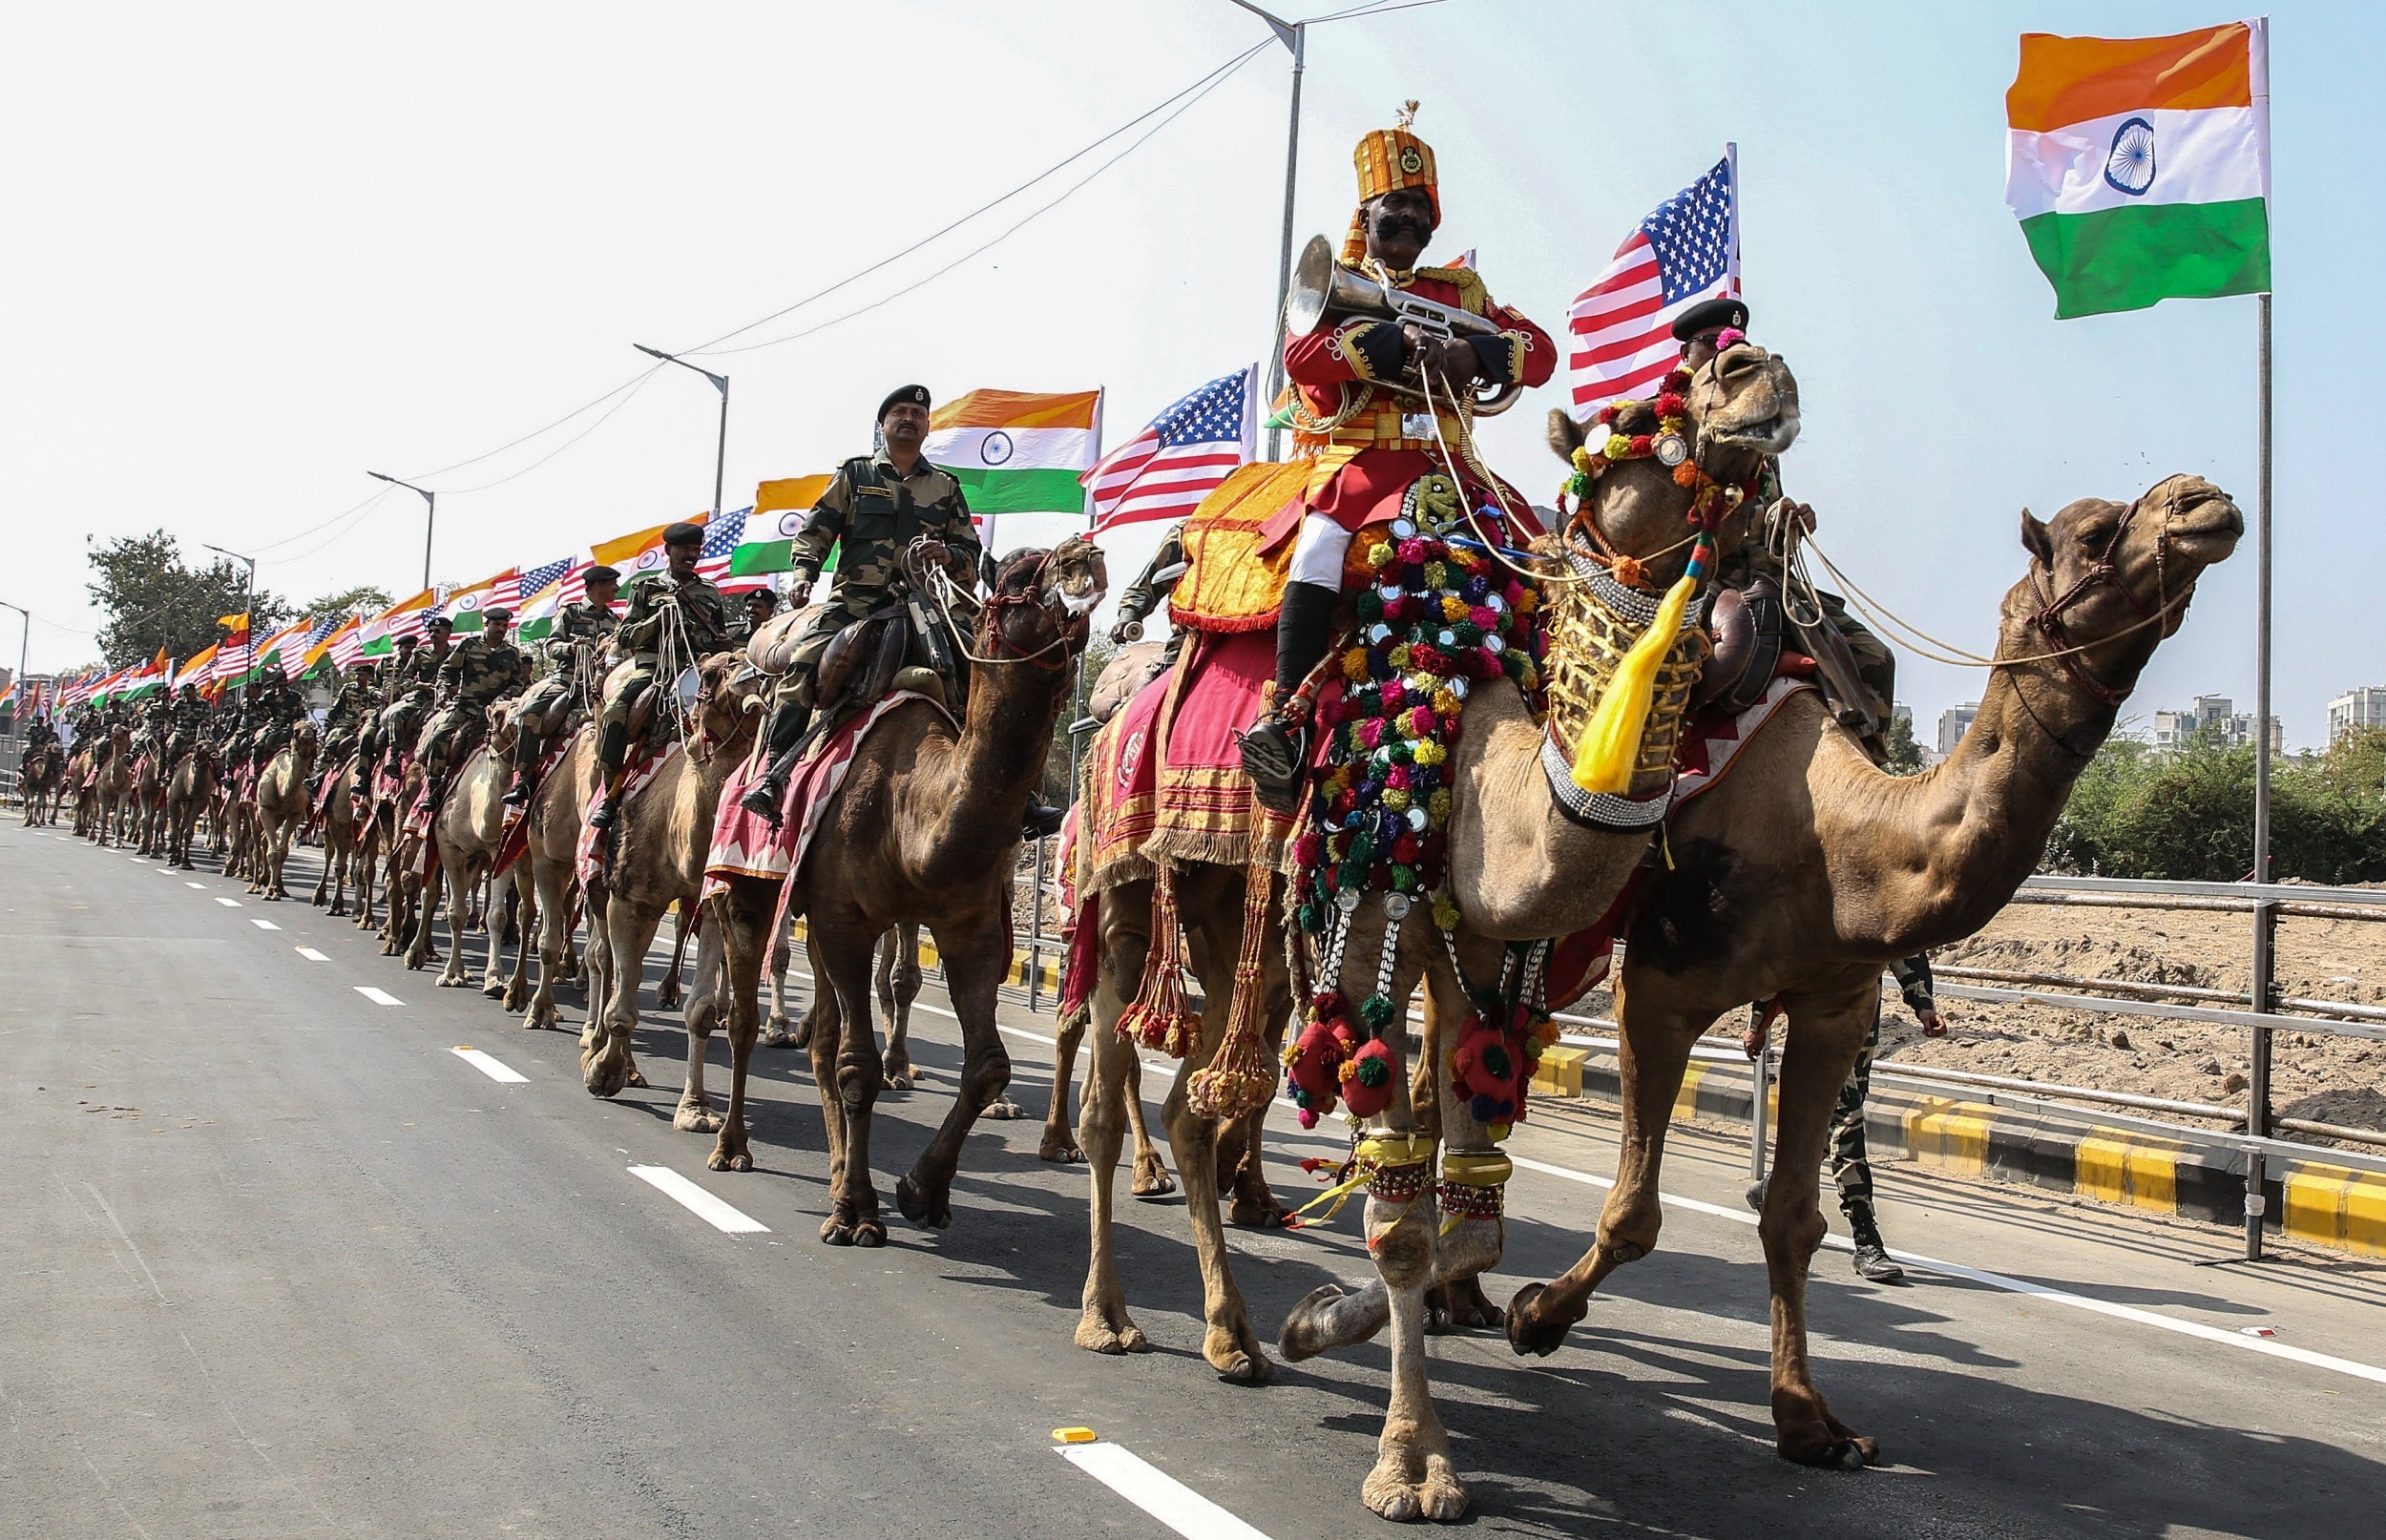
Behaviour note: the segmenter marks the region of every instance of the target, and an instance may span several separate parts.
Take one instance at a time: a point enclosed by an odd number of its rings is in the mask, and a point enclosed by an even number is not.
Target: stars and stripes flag
[[[1096,533],[1128,524],[1183,518],[1238,467],[1252,460],[1257,424],[1256,364],[1206,384],[1176,402],[1137,434],[1078,477],[1090,493]]]
[[[538,595],[549,586],[565,577],[577,563],[575,557],[567,556],[519,571],[516,586],[518,590],[504,605],[519,618],[523,606]]]
[[[345,624],[352,623],[353,617],[332,615],[310,621],[303,634],[284,644],[279,656],[285,677],[300,678],[321,655],[319,647]]]
[[[1740,295],[1739,223],[1733,156],[1727,152],[1705,176],[1658,206],[1619,247],[1610,265],[1574,303],[1570,315],[1573,415],[1584,421],[1611,400],[1643,395],[1677,365],[1681,348],[1669,333],[1674,319],[1687,306],[1710,298]]]
[[[700,551],[697,572],[727,594],[772,587],[768,574],[731,575],[732,559],[741,542],[750,509],[725,511],[705,520],[705,535]]]
[[[364,621],[358,619],[335,634],[331,639],[329,654],[335,669],[345,672],[357,667],[364,659],[366,641],[366,631]]]

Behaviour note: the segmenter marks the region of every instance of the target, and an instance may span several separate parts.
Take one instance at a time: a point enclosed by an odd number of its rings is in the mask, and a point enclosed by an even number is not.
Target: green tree
[[[286,603],[266,591],[248,593],[246,569],[221,558],[199,570],[186,566],[174,535],[159,529],[144,535],[118,537],[95,548],[88,557],[95,574],[87,591],[109,618],[97,637],[104,658],[111,669],[152,658],[161,648],[173,658],[188,658],[220,638],[219,617],[249,610],[256,635],[286,620],[291,613]]]
[[[1891,775],[1905,776],[1918,773],[1925,766],[1922,754],[1914,735],[1912,718],[1893,716],[1886,737],[1886,756],[1883,766]]]
[[[374,614],[388,608],[393,596],[386,590],[376,585],[361,585],[325,594],[306,604],[299,613],[318,619],[329,616],[345,616],[351,614]]]

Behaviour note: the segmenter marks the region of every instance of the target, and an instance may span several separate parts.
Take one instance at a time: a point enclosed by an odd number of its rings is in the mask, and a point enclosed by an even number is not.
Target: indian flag
[[[2058,318],[2145,308],[2166,299],[2266,292],[2271,287],[2267,206],[2270,180],[2266,19],[2258,18],[2180,34],[2140,40],[2023,34],[2018,78],[2008,93],[2008,203],[2020,219],[2033,257],[2058,293]]]
[[[518,642],[525,645],[542,639],[552,634],[555,620],[563,604],[564,576],[558,576],[526,598],[516,619],[515,635]]]
[[[792,544],[833,477],[827,473],[760,482],[737,549],[733,551],[728,571],[731,576],[761,575],[792,570]]]
[[[1078,478],[1099,459],[1101,390],[1049,395],[980,388],[934,410],[923,447],[925,458],[957,477],[973,513],[981,516],[1016,512],[1083,513],[1087,496]]]
[[[518,597],[519,568],[511,568],[465,588],[454,591],[443,603],[439,612],[452,621],[455,634],[460,635],[479,633],[483,628],[482,611],[490,606],[506,607],[508,599]]]
[[[173,676],[172,686],[178,693],[183,685],[194,685],[206,679],[210,674],[220,644],[212,644],[199,654],[184,661]]]
[[[394,656],[396,636],[420,634],[437,601],[435,589],[427,589],[400,601],[365,622],[360,634],[363,638],[360,659],[373,659]]]
[[[150,663],[134,667],[118,684],[114,693],[119,698],[136,699],[166,688],[173,674],[166,650],[161,647]]]
[[[664,523],[596,544],[591,548],[593,563],[614,567],[619,572],[623,586],[641,572],[661,571],[667,564],[662,536],[672,524]],[[698,513],[686,521],[701,525],[707,521],[708,513]]]

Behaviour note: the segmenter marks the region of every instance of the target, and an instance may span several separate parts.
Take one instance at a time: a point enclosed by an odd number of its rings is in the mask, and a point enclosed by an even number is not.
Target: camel
[[[973,626],[973,669],[960,730],[929,702],[905,702],[889,711],[861,741],[803,864],[786,879],[785,910],[806,919],[806,947],[822,1012],[810,1047],[831,1159],[830,1212],[820,1232],[828,1244],[877,1247],[887,1239],[869,1163],[873,1104],[885,1081],[870,1009],[872,961],[882,934],[906,924],[926,924],[937,944],[963,1039],[964,1064],[953,1104],[896,1193],[904,1216],[934,1229],[952,1224],[951,1188],[965,1134],[1008,1084],[1009,1063],[994,1023],[996,993],[1012,961],[1011,896],[1025,806],[1043,774],[1057,715],[1072,695],[1073,661],[1087,641],[1088,616],[1108,586],[1103,555],[1090,541],[1074,535],[1051,550],[1015,551],[999,570]],[[751,1170],[744,1117],[745,1077],[758,1029],[756,987],[771,937],[779,884],[736,878],[711,903],[729,966],[732,1093],[709,1164],[715,1170]]]
[[[163,759],[163,744],[157,744],[136,758],[131,793],[133,824],[137,839],[136,854],[146,858],[157,854],[163,843],[163,799],[167,776]]]
[[[249,891],[271,902],[289,898],[283,875],[291,844],[307,813],[306,789],[319,747],[319,734],[312,721],[300,721],[293,730],[289,743],[278,751],[258,778],[254,802],[255,831],[249,866]]]
[[[119,725],[110,730],[100,756],[98,770],[92,791],[94,813],[92,830],[100,848],[110,848],[113,830],[116,845],[123,843],[129,810],[129,795],[133,780],[131,729]]]
[[[1586,827],[1561,812],[1541,765],[1542,734],[1512,681],[1480,682],[1464,698],[1454,765],[1447,884],[1457,910],[1456,947],[1470,980],[1497,979],[1503,943],[1573,935],[1602,919],[1649,848],[1650,829]],[[1443,1220],[1431,1181],[1411,1200],[1368,1200],[1365,1222],[1378,1276],[1354,1292],[1329,1283],[1296,1305],[1280,1337],[1279,1350],[1295,1361],[1392,1329],[1393,1386],[1375,1466],[1361,1488],[1364,1502],[1384,1517],[1455,1519],[1467,1506],[1430,1392],[1423,1343],[1429,1286],[1447,1291],[1441,1311],[1461,1324],[1497,1319],[1472,1280],[1498,1259],[1505,1229],[1497,1214]],[[1149,943],[1149,883],[1102,893],[1101,972],[1092,998],[1097,1051],[1079,1134],[1094,1166],[1094,1246],[1077,1342],[1098,1352],[1140,1351],[1145,1341],[1127,1314],[1109,1237],[1109,1172],[1116,1159],[1119,1073],[1133,1051],[1115,1030],[1140,978]],[[1422,984],[1428,1024],[1413,1084],[1395,1073],[1390,1104],[1364,1130],[1415,1154],[1392,1167],[1431,1160],[1436,1139],[1455,1154],[1497,1155],[1491,1136],[1451,1088],[1455,1028],[1467,997],[1427,905],[1419,903],[1400,925],[1388,993],[1397,1021]],[[1686,393],[1699,465],[1719,483],[1740,485],[1796,438],[1797,386],[1785,363],[1743,343],[1703,369]],[[1210,1125],[1186,1105],[1190,1072],[1216,1052],[1223,1033],[1212,1028],[1180,1074],[1164,1113],[1187,1195],[1204,1282],[1205,1358],[1228,1380],[1263,1381],[1270,1372],[1231,1277],[1203,1174]],[[1584,512],[1610,551],[1638,560],[1660,589],[1680,576],[1688,560],[1684,522],[1693,495],[1649,457],[1601,467]],[[1176,883],[1192,968],[1213,999],[1222,998],[1241,936],[1242,874],[1223,867],[1181,869]],[[1352,1002],[1371,994],[1387,917],[1381,897],[1370,894],[1354,916],[1337,984]],[[1546,603],[1576,605],[1581,585],[1559,571],[1543,585]],[[1670,772],[1644,766],[1633,776],[1628,796],[1663,793]],[[1270,967],[1269,1048],[1279,1037],[1285,982]],[[1753,508],[1733,508],[1718,535],[1727,543],[1745,537]],[[1553,649],[1552,674],[1574,667]]]
[[[30,827],[54,825],[56,802],[65,781],[65,753],[53,742],[25,757],[20,766],[19,788],[24,816],[24,825]]]
[[[450,948],[448,962],[436,984],[444,988],[467,987],[471,982],[465,961],[468,894],[475,883],[488,875],[503,839],[507,808],[502,799],[511,779],[511,751],[514,738],[508,702],[491,707],[487,740],[477,745],[452,781],[435,822],[438,860],[445,878]],[[501,903],[488,902],[481,908],[486,950],[481,992],[494,998],[508,995],[508,981],[501,975],[504,948]],[[423,966],[418,958],[429,953],[434,905],[428,898],[408,960],[409,968]],[[527,935],[518,948],[513,987],[516,1000],[527,988]]]
[[[345,917],[348,886],[352,874],[359,888],[359,905],[369,905],[369,866],[359,859],[361,824],[352,799],[356,784],[356,767],[352,758],[330,778],[322,810],[324,865],[311,902],[317,907],[326,907],[329,917]]]
[[[535,1030],[559,1025],[552,990],[560,977],[580,972],[573,954],[578,897],[575,848],[596,793],[595,727],[584,724],[576,733],[569,749],[540,784],[527,815],[529,848],[514,866],[517,887],[527,891],[524,926],[535,926],[540,968],[526,1009],[526,1028]],[[596,990],[596,969],[589,969],[588,1019],[595,1020],[603,1005]]]
[[[176,766],[164,795],[169,827],[165,855],[170,864],[185,870],[194,869],[191,851],[199,819],[211,801],[218,776],[217,753],[212,745],[201,742],[187,750]]]
[[[381,826],[381,846],[384,853],[382,882],[387,914],[379,933],[383,944],[379,955],[398,956],[411,939],[424,894],[424,884],[413,869],[419,861],[421,838],[405,830],[406,816],[422,792],[425,773],[417,758],[408,755],[394,791],[386,783],[379,788],[373,812]]]
[[[586,892],[592,932],[588,953],[602,1009],[593,1005],[581,1037],[583,1084],[592,1094],[610,1098],[631,1083],[636,1072],[631,1038],[638,1018],[643,960],[666,911],[676,904],[692,910],[700,896],[721,787],[754,741],[764,701],[739,654],[723,652],[701,661],[691,738],[620,809],[606,881]],[[680,1131],[710,1133],[721,1126],[708,1102],[703,1084],[707,1042],[720,1007],[721,945],[716,926],[700,934],[692,990],[682,1012],[688,1039],[685,1083],[673,1123]]]
[[[1693,1041],[1719,1016],[1753,999],[1780,996],[1790,1017],[1779,1087],[1778,1162],[1759,1215],[1772,1318],[1771,1407],[1779,1454],[1801,1464],[1852,1467],[1878,1460],[1877,1443],[1834,1418],[1812,1381],[1807,1342],[1806,1283],[1810,1258],[1828,1229],[1816,1201],[1828,1125],[1837,1094],[1879,1009],[1878,975],[1888,961],[1967,937],[1988,923],[2034,868],[2075,780],[2111,731],[2122,704],[2159,643],[2177,629],[2202,571],[2230,555],[2245,528],[2235,504],[2202,478],[2174,474],[2130,504],[2083,498],[2042,524],[2024,510],[2020,529],[2030,571],[2002,600],[1995,666],[1973,725],[1949,760],[1917,777],[1893,778],[1874,768],[1811,695],[1793,698],[1711,793],[1686,805],[1670,831],[1673,866],[1655,872],[1631,919],[1618,995],[1624,1095],[1618,1176],[1586,1256],[1553,1283],[1520,1289],[1507,1311],[1507,1333],[1517,1353],[1552,1353],[1609,1272],[1652,1251],[1660,1232],[1658,1185],[1666,1122]]]

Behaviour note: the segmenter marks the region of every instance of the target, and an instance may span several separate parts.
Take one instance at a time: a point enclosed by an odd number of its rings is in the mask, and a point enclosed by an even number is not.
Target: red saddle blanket
[[[612,845],[604,830],[584,822],[576,843],[575,872],[583,889],[601,884],[609,867]],[[630,801],[650,784],[682,745],[675,739],[641,758],[623,783],[618,797],[625,809]]]
[[[528,817],[547,778],[571,749],[577,738],[568,737],[545,751],[531,779],[532,795],[529,801],[518,805],[510,805],[505,815],[499,844],[492,868],[492,876],[500,877],[527,851],[529,841]]]
[[[324,777],[313,811],[313,820],[318,822],[327,820],[329,809],[342,782],[356,760],[352,756],[332,767]]]

